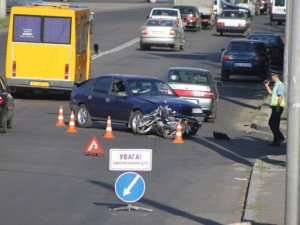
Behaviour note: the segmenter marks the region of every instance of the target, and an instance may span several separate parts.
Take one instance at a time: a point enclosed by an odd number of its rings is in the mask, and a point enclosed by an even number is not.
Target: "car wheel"
[[[223,32],[221,31],[219,32],[220,36],[223,36]]]
[[[221,74],[221,80],[224,81],[228,81],[229,80],[229,76],[230,76],[229,72],[222,71]]]
[[[1,128],[0,126],[0,133],[6,133],[7,131],[7,121],[8,123],[7,118],[7,114],[5,113],[2,118],[2,120],[0,124]]]
[[[190,135],[196,135],[197,131],[198,133],[199,128],[195,129],[197,128],[191,128],[191,130],[189,134]]]
[[[79,108],[76,113],[76,120],[79,127],[87,128],[92,126],[93,123],[91,119],[90,115],[86,106],[82,104]]]
[[[143,113],[140,111],[139,110],[132,112],[132,115],[131,115],[129,123],[132,131],[135,135],[137,132],[136,128],[137,120],[142,118],[143,117]]]
[[[146,45],[144,44],[140,44],[140,50],[142,51],[146,50]]]
[[[146,49],[149,50],[151,50],[151,45],[146,45]]]

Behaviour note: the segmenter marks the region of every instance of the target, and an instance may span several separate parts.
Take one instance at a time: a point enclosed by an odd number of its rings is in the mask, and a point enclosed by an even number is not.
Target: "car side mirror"
[[[94,54],[98,54],[99,52],[99,45],[98,44],[94,44],[93,48]]]
[[[151,17],[147,16],[146,19],[149,19]]]

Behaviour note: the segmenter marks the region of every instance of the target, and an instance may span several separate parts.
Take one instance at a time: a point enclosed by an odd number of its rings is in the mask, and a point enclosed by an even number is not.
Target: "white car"
[[[216,30],[222,37],[223,33],[240,33],[245,35],[246,37],[250,32],[250,20],[247,16],[245,12],[238,10],[224,10],[220,16],[217,20],[216,26]]]
[[[175,19],[181,28],[184,28],[183,23],[182,17],[179,9],[171,8],[153,8],[151,11],[149,16],[148,17],[149,19],[153,18],[168,17],[175,18]]]
[[[184,35],[184,31],[178,24],[174,18],[165,18],[159,17],[161,18],[156,18],[148,19],[144,26],[142,26],[140,34],[140,50],[150,50],[152,46],[163,47],[169,47],[177,51],[184,50],[185,39]]]

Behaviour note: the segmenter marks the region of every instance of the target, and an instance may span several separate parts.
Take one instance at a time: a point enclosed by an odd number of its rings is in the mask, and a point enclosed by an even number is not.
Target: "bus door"
[[[87,68],[87,60],[88,62],[87,56],[88,58],[87,50],[88,46],[87,42],[88,42],[89,22],[89,17],[86,15],[82,16],[78,16],[76,19],[76,76],[75,80],[77,81],[81,81],[85,80],[89,78]]]

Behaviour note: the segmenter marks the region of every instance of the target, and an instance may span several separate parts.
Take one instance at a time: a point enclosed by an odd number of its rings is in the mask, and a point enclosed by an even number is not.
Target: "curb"
[[[266,156],[255,160],[249,182],[244,212],[243,216],[242,221],[246,221],[251,222],[254,224],[275,224],[279,225],[284,224],[284,198],[285,194],[284,187],[283,183],[285,182],[285,175],[286,171],[285,164],[285,157],[279,156]]]

